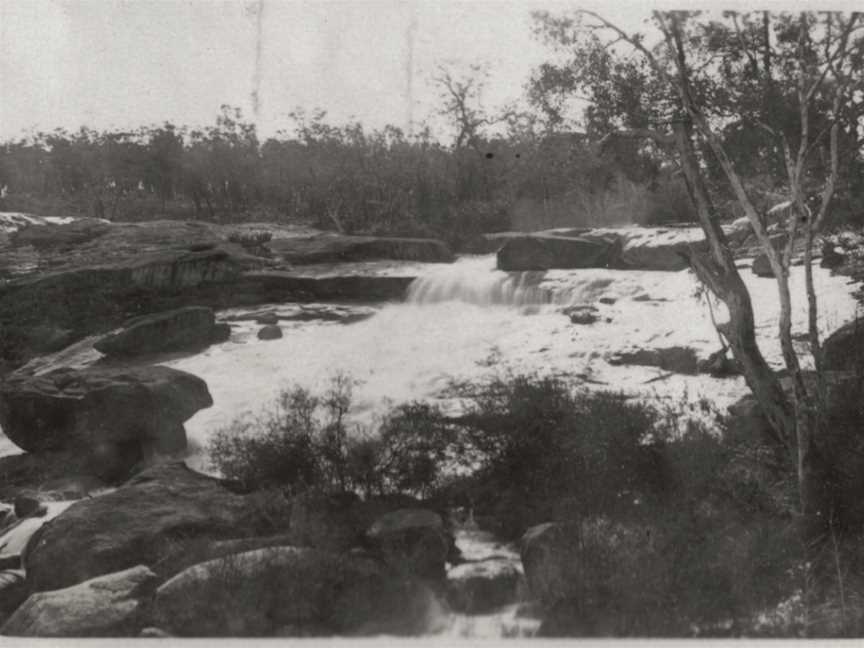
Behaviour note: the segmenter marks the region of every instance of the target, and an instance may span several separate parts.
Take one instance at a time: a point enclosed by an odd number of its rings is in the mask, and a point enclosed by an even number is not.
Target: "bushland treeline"
[[[465,249],[478,233],[498,230],[688,220],[690,213],[682,181],[645,155],[602,150],[577,133],[544,131],[514,123],[496,136],[473,135],[466,144],[447,146],[436,139],[428,127],[410,135],[393,126],[371,131],[358,123],[337,126],[329,123],[324,112],[292,114],[296,128],[262,141],[254,125],[244,119],[239,109],[224,106],[214,125],[196,129],[167,123],[128,131],[54,130],[3,143],[0,152],[0,210],[59,215],[81,215],[127,221],[160,218],[203,219],[217,221],[264,220],[308,222],[319,227],[346,232],[440,237]]]

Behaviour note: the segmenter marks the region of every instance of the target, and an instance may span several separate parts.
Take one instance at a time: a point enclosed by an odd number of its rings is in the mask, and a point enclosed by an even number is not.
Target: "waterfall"
[[[530,271],[520,272],[504,272],[495,268],[495,256],[465,257],[455,263],[437,268],[415,279],[408,288],[407,303],[418,305],[455,301],[481,306],[509,306],[516,307],[588,303],[604,293],[613,280],[611,277],[598,277],[596,271],[584,270],[584,276],[579,276],[578,271],[568,271],[564,282],[559,272]]]

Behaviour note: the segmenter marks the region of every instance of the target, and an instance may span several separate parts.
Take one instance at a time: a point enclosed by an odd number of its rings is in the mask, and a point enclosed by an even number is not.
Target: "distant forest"
[[[3,143],[0,149],[0,209],[52,215],[80,215],[127,221],[161,218],[220,220],[306,221],[319,227],[346,232],[441,237],[464,249],[478,233],[497,230],[689,220],[690,212],[683,184],[651,157],[634,151],[602,151],[579,133],[542,133],[514,122],[505,134],[489,137],[473,134],[448,147],[435,139],[427,127],[411,137],[395,126],[371,131],[356,123],[337,127],[327,122],[325,113],[294,113],[296,131],[261,141],[253,124],[245,121],[239,109],[224,106],[214,126],[197,129],[166,124],[129,131],[57,130]]]
[[[370,131],[358,123],[332,125],[323,111],[292,113],[295,129],[261,141],[255,127],[237,108],[223,106],[214,126],[194,128],[167,123],[131,131],[55,130],[0,143],[0,210],[53,215],[76,215],[128,221],[164,218],[227,222],[246,221],[301,222],[340,232],[442,238],[459,250],[471,251],[480,233],[512,229],[532,230],[556,227],[603,226],[630,223],[649,225],[691,221],[692,211],[684,182],[673,161],[643,142],[553,127],[531,115],[511,113],[497,120],[495,129],[484,128],[494,121],[467,106],[472,86],[449,79],[451,92],[441,111],[456,129],[452,143],[444,144],[426,127],[410,135],[393,126]],[[854,168],[849,168],[834,220],[850,221],[864,203],[864,182]],[[718,207],[729,219],[737,216],[721,173],[709,170]],[[765,209],[786,197],[782,190],[751,177]]]

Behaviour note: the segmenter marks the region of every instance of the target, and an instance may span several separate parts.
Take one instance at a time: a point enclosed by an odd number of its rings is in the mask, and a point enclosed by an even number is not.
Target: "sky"
[[[434,113],[438,92],[431,81],[439,64],[464,68],[472,64],[486,64],[490,74],[483,102],[492,110],[520,98],[531,71],[549,56],[549,50],[531,34],[532,9],[564,10],[578,6],[595,9],[629,31],[637,30],[653,5],[645,0],[562,2],[499,0],[295,0],[0,0],[0,140],[19,136],[32,129],[50,130],[56,127],[129,128],[166,121],[193,126],[212,124],[222,103],[240,107],[266,137],[292,124],[288,114],[297,108],[326,110],[336,124],[356,119],[373,128],[392,123],[407,130]],[[722,6],[744,9],[753,2],[729,0]],[[802,2],[768,2],[759,6],[800,6]]]

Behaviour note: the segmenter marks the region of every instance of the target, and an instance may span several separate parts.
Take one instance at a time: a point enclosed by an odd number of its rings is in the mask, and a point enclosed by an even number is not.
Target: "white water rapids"
[[[255,334],[259,326],[250,321],[233,323],[231,340],[199,354],[165,363],[205,378],[216,404],[196,414],[186,425],[192,452],[192,464],[201,469],[207,468],[202,451],[213,431],[245,412],[255,412],[272,400],[281,389],[292,383],[322,391],[332,376],[342,371],[356,380],[353,415],[359,423],[370,423],[391,405],[414,399],[436,399],[447,408],[455,403],[443,397],[452,379],[471,380],[502,371],[550,373],[585,380],[588,387],[620,390],[653,398],[693,402],[704,396],[722,409],[747,392],[742,378],[715,379],[705,375],[669,375],[654,367],[609,365],[608,357],[619,350],[689,346],[704,358],[720,347],[705,300],[695,296],[698,285],[692,273],[587,269],[538,273],[507,273],[496,270],[494,256],[465,257],[452,264],[404,264],[402,274],[419,273],[405,302],[381,305],[371,318],[349,324],[320,321],[282,321],[284,338],[260,342]],[[755,277],[748,268],[742,271],[753,298],[760,343],[768,360],[779,367],[781,355],[776,333],[778,309],[775,280]],[[817,268],[814,274],[820,301],[820,325],[825,334],[854,317],[856,307],[847,279]],[[793,332],[807,331],[802,267],[792,268],[792,292],[796,297]],[[598,308],[599,321],[591,325],[574,325],[560,310],[565,305],[591,304]],[[714,305],[718,321],[726,318],[723,307]]]
[[[452,264],[368,263],[319,271],[417,276],[404,302],[379,305],[345,305],[341,313],[373,314],[352,324],[317,319],[281,321],[284,337],[264,342],[255,336],[260,326],[251,319],[236,320],[250,309],[221,312],[219,318],[232,321],[231,339],[196,355],[165,361],[166,365],[193,373],[206,380],[215,404],[186,422],[192,468],[209,471],[205,448],[214,431],[241,415],[260,411],[284,388],[294,383],[320,392],[336,373],[348,374],[355,380],[353,418],[357,423],[371,425],[389,406],[413,399],[433,399],[445,407],[459,407],[446,393],[452,380],[477,380],[498,371],[535,372],[573,377],[590,388],[618,390],[679,405],[707,398],[721,410],[747,392],[743,379],[673,374],[651,367],[611,365],[607,360],[618,351],[684,346],[693,348],[701,358],[720,348],[705,299],[697,297],[698,284],[691,273],[588,269],[564,271],[509,273],[495,270],[495,255],[462,258]],[[442,637],[481,637],[530,636],[536,629],[538,620],[522,616],[516,603],[486,615],[451,614],[442,609],[435,633]],[[760,345],[769,362],[780,368],[780,348],[776,337],[778,309],[776,282],[742,270],[754,303]],[[820,305],[820,327],[824,335],[854,317],[857,307],[846,278],[816,267],[814,274]],[[500,554],[520,569],[518,554],[487,539],[460,532],[456,538],[466,556],[481,559],[491,553]],[[793,332],[806,332],[806,306],[803,289],[803,267],[792,268],[791,285],[795,298]],[[589,325],[572,324],[561,308],[577,305],[596,306],[598,321]],[[296,304],[257,305],[254,311],[296,312]],[[18,450],[3,446],[9,442],[0,435],[0,455]],[[714,306],[718,322],[727,318],[722,306]],[[90,363],[100,355],[91,349]]]

